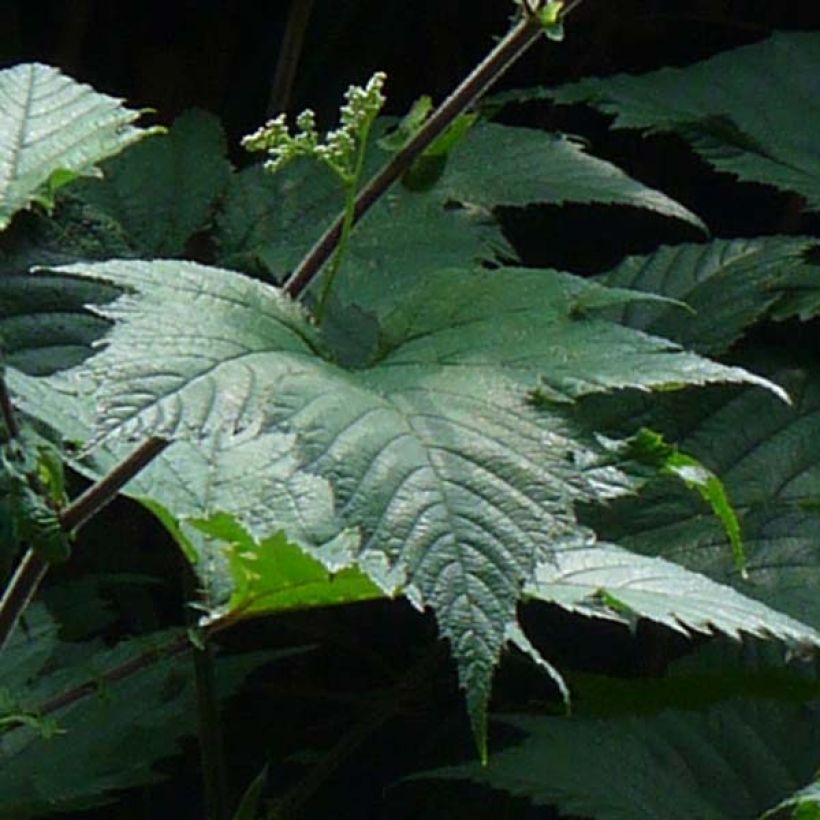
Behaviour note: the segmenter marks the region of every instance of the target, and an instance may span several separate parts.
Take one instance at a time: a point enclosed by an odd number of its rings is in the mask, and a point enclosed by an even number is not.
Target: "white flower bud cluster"
[[[324,141],[320,141],[316,127],[315,114],[308,108],[296,117],[297,132],[291,135],[285,114],[280,114],[253,133],[243,138],[242,146],[251,151],[264,151],[269,155],[264,167],[271,172],[275,172],[298,156],[313,156],[326,164],[344,180],[349,183],[353,175],[358,142],[363,133],[377,116],[385,101],[382,91],[386,77],[385,72],[376,72],[370,79],[365,87],[351,86],[345,93],[345,103],[340,110],[340,126],[326,134]]]

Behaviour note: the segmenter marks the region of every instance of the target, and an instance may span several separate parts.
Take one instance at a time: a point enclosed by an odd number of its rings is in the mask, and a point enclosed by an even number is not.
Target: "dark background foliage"
[[[280,618],[239,628],[223,641],[226,651],[309,643],[316,649],[268,673],[260,672],[226,710],[225,727],[232,791],[235,796],[270,759],[274,789],[299,801],[302,778],[317,771],[326,781],[301,809],[309,818],[548,818],[550,813],[504,795],[453,783],[394,784],[402,775],[472,754],[471,740],[452,669],[435,641],[435,626],[402,603],[379,603]],[[165,124],[191,105],[209,109],[224,121],[236,163],[246,162],[236,142],[265,118],[280,43],[290,6],[285,0],[230,2],[226,0],[107,2],[103,0],[4,0],[0,5],[0,65],[33,60],[50,63],[104,91],[156,111],[152,116]],[[292,113],[310,105],[329,126],[344,88],[381,68],[388,73],[388,113],[401,114],[420,93],[440,99],[504,32],[512,6],[505,0],[315,0],[288,107]],[[816,3],[762,0],[588,0],[572,18],[564,44],[535,47],[511,72],[502,87],[565,82],[582,76],[689,64],[722,50],[763,39],[774,29],[818,28],[820,9]],[[598,155],[610,159],[643,181],[660,188],[702,216],[717,237],[819,231],[820,219],[800,214],[791,196],[715,174],[676,138],[606,133],[607,118],[584,110],[534,103],[504,110],[509,121],[586,135]],[[110,639],[181,621],[184,614],[183,562],[153,521],[131,502],[119,502],[85,532],[83,549],[69,569],[52,574],[51,584],[92,573],[108,579],[102,590],[119,617],[107,630]],[[503,216],[505,229],[526,262],[591,273],[607,269],[626,253],[649,251],[660,243],[699,239],[692,227],[629,209],[572,206],[511,211]],[[629,675],[658,673],[680,647],[660,629],[640,628],[636,635],[540,607],[524,614],[528,629],[548,656],[567,668]],[[89,818],[201,817],[196,751],[192,741],[181,757],[165,765],[170,781],[128,795],[116,806],[76,815]],[[499,674],[494,706],[502,710],[554,702],[552,687],[528,663],[510,657]],[[147,583],[116,583],[126,572],[148,578]],[[549,217],[550,236],[544,236],[545,215]]]

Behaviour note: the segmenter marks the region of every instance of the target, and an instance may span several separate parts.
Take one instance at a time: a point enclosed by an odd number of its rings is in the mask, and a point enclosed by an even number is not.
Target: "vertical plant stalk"
[[[409,168],[413,162],[448,126],[489,88],[541,35],[542,29],[538,22],[529,15],[524,15],[486,57],[442,103],[418,131],[370,181],[357,196],[351,218],[342,213],[325,232],[301,261],[283,287],[292,298],[298,298],[311,283],[336,248],[341,238],[346,218],[350,218],[351,228]]]
[[[216,685],[213,654],[209,641],[203,637],[203,646],[193,646],[193,659],[197,706],[199,743],[207,820],[227,820],[228,815],[227,798],[227,770],[221,721]]]
[[[128,481],[139,473],[165,449],[169,441],[157,438],[149,438],[102,479],[89,488],[60,512],[59,519],[62,529],[67,533],[73,532],[110,503]],[[33,598],[50,565],[34,549],[29,547],[0,599],[0,651],[6,646],[22,614]]]
[[[355,223],[355,213],[357,197],[363,171],[370,129],[373,123],[369,120],[359,136],[358,152],[352,178],[347,184],[345,204],[339,238],[329,266],[325,274],[321,293],[316,312],[316,322],[321,324],[334,281],[342,260],[345,254],[349,238]]]
[[[20,434],[20,430],[10,395],[8,391],[2,369],[0,369],[0,416],[2,417],[8,437],[12,439],[18,438]]]
[[[315,0],[291,0],[287,21],[282,39],[266,111],[268,118],[286,110],[289,104],[295,76],[313,6]]]
[[[212,646],[205,629],[197,629],[194,609],[189,609],[187,614],[188,634],[193,653],[192,660],[196,697],[197,729],[201,774],[203,789],[205,820],[228,820],[228,783],[223,732],[216,683]],[[182,590],[186,601],[201,600],[192,568],[186,559],[180,558],[183,565]]]

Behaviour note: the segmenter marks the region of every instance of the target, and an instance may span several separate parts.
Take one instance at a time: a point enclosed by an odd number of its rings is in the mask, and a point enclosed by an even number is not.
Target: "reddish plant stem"
[[[65,532],[70,533],[85,523],[111,501],[129,480],[141,471],[167,447],[168,441],[157,438],[149,438],[130,455],[98,482],[89,488],[70,504],[59,515],[60,524]],[[29,605],[48,569],[49,565],[34,549],[28,548],[0,599],[0,651],[6,646],[22,614]]]
[[[534,43],[541,33],[540,25],[529,16],[524,16],[436,110],[420,129],[367,184],[358,195],[354,207],[353,224],[357,222],[369,209],[409,168],[415,159],[463,112],[477,99]],[[299,264],[283,287],[292,298],[298,298],[312,282],[333,252],[340,238],[345,217],[342,213],[319,239]]]
[[[12,402],[1,370],[0,372],[0,414],[5,425],[7,434],[10,439],[14,439],[19,436],[20,430]]]
[[[150,648],[121,663],[98,676],[53,697],[41,704],[37,711],[38,715],[45,716],[60,710],[98,691],[107,684],[116,683],[164,659],[170,658],[195,648],[187,631],[170,639],[158,646]],[[231,625],[235,621],[227,619],[213,621],[201,630],[203,640],[207,639]]]
[[[71,532],[84,524],[112,501],[124,486],[154,460],[169,444],[169,440],[153,437],[144,441],[128,456],[99,481],[90,487],[68,505],[60,514],[60,522],[65,532]]]

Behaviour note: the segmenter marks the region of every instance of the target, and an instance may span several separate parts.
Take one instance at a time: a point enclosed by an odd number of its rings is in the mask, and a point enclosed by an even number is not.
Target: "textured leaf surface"
[[[701,396],[699,402],[660,403],[653,421],[666,425],[670,436],[722,477],[739,517],[747,555],[748,582],[740,579],[728,553],[725,536],[714,520],[704,514],[704,506],[671,483],[660,482],[647,488],[639,499],[614,503],[610,510],[593,512],[597,525],[620,544],[643,553],[656,554],[704,573],[820,629],[820,607],[816,592],[820,577],[820,517],[817,513],[820,481],[820,458],[815,435],[820,414],[820,378],[813,364],[775,361],[768,372],[788,390],[794,403],[789,407],[752,391]]]
[[[515,256],[489,213],[495,205],[523,205],[540,202],[594,202],[641,207],[699,224],[698,218],[674,201],[628,177],[614,165],[587,155],[577,143],[539,131],[487,123],[476,126],[449,156],[441,176],[429,191],[412,192],[399,185],[367,214],[357,229],[341,271],[336,294],[343,303],[354,303],[381,315],[401,303],[404,294],[431,271],[500,255],[509,259]],[[286,276],[342,207],[342,194],[326,170],[300,162],[271,177],[255,167],[242,173],[232,183],[217,235],[222,248],[222,264],[246,266],[256,261],[279,280]],[[373,152],[368,163],[374,171],[386,158],[382,152]]]
[[[700,352],[716,354],[726,351],[746,328],[770,312],[783,319],[796,314],[808,319],[820,301],[820,265],[813,261],[817,242],[808,238],[765,237],[755,239],[717,240],[704,244],[686,244],[661,248],[649,255],[630,257],[599,280],[604,284],[654,293],[684,302],[692,310],[686,311],[666,304],[637,301],[614,310],[608,315],[624,324],[669,338]]]
[[[111,282],[127,292],[99,311],[116,322],[105,349],[74,377],[98,385],[104,430],[108,435],[227,436],[252,447],[258,435],[283,444],[285,464],[331,488],[339,525],[359,531],[358,564],[387,594],[400,590],[418,606],[435,609],[442,632],[453,646],[479,737],[492,671],[515,616],[516,601],[539,556],[589,537],[575,522],[574,501],[603,499],[624,492],[626,479],[614,469],[598,466],[595,450],[550,407],[550,402],[631,385],[643,389],[719,380],[755,379],[741,370],[725,368],[676,349],[664,342],[592,317],[596,305],[634,297],[552,271],[445,271],[387,318],[379,363],[364,370],[346,371],[321,356],[322,341],[301,310],[271,288],[229,272],[188,263],[120,261],[67,269],[70,273]],[[288,539],[321,555],[311,533],[283,522],[272,531],[284,529]],[[271,515],[290,515],[293,493],[271,503]],[[224,506],[225,512],[242,515],[235,501]],[[528,399],[535,388],[541,397],[538,408]],[[574,310],[580,300],[586,308],[582,317]]]
[[[20,65],[0,72],[0,229],[5,227],[15,212],[27,207],[37,198],[48,203],[54,188],[74,177],[93,174],[98,163],[149,133],[132,125],[140,113],[123,107],[121,101],[93,91],[89,86],[78,84],[51,67],[35,63]]]
[[[439,197],[486,207],[497,205],[524,205],[537,202],[560,204],[566,202],[614,204],[640,207],[702,226],[699,218],[669,197],[632,179],[614,165],[587,154],[580,143],[565,136],[557,136],[533,129],[486,123],[473,129],[468,137],[452,154],[437,188]]]
[[[509,269],[502,271],[444,271],[432,278],[384,321],[384,342],[377,366],[358,372],[345,371],[322,357],[322,340],[304,312],[275,289],[227,271],[183,262],[116,261],[67,267],[62,272],[128,289],[120,299],[94,310],[114,323],[106,349],[85,368],[93,384],[98,382],[102,432],[129,435],[227,432],[252,434],[290,412],[289,403],[309,402],[314,392],[337,391],[340,397],[349,392],[366,404],[407,385],[450,383],[454,401],[461,394],[519,405],[536,389],[542,402],[566,402],[583,395],[625,387],[645,389],[722,381],[746,381],[768,386],[782,396],[780,389],[738,368],[725,367],[680,350],[668,342],[600,320],[576,315],[579,303],[587,310],[602,289],[581,279],[548,271]],[[623,291],[617,299],[633,298]]]
[[[586,674],[573,676],[575,719],[529,716],[502,718],[519,738],[490,758],[490,765],[483,769],[473,763],[419,775],[468,778],[524,796],[537,803],[555,804],[562,812],[615,820],[641,820],[658,817],[734,820],[756,817],[801,784],[817,762],[818,681],[816,664],[791,662],[784,665],[781,651],[769,643],[747,641],[741,643],[709,642],[687,657],[672,663],[663,677],[637,680]]]
[[[78,809],[111,801],[114,790],[154,782],[163,776],[151,766],[158,760],[178,753],[177,739],[196,732],[195,694],[189,658],[162,660],[136,675],[106,686],[100,693],[93,694],[50,716],[60,732],[46,739],[36,729],[23,726],[5,732],[0,739],[0,817],[16,820],[51,815],[58,810]],[[27,611],[28,630],[20,630],[3,654],[0,673],[7,713],[34,713],[42,703],[152,647],[152,641],[133,639],[107,651],[97,642],[63,644],[57,637],[57,625],[38,607]],[[223,696],[236,689],[247,672],[271,657],[258,653],[230,659],[220,667],[220,689]],[[156,635],[154,641],[169,637]]]
[[[607,820],[692,820],[745,820],[756,817],[806,777],[818,745],[817,715],[802,708],[767,702],[737,701],[715,707],[704,714],[670,711],[655,717],[571,721],[554,718],[506,718],[504,724],[527,734],[520,744],[491,756],[489,766],[483,771],[474,765],[442,771],[438,776],[464,777],[532,799],[535,804],[558,806],[563,812]]]
[[[108,330],[111,323],[87,310],[87,305],[112,300],[118,293],[117,289],[103,283],[63,276],[17,274],[0,276],[0,344],[8,364],[32,375],[44,375],[78,364],[92,353],[93,344]]]
[[[321,551],[323,562],[312,557],[287,540],[281,531],[259,543],[232,517],[223,513],[207,519],[194,520],[189,522],[194,528],[224,545],[232,581],[231,597],[223,609],[225,614],[234,617],[245,617],[257,613],[267,613],[348,603],[382,597],[383,593],[367,576],[351,565],[351,556],[336,546]],[[336,573],[329,572],[326,565],[343,567]],[[217,610],[210,616],[217,618],[222,614]]]
[[[269,432],[251,437],[220,435],[198,442],[177,440],[126,486],[125,493],[145,504],[164,524],[194,566],[202,586],[202,599],[213,611],[222,613],[240,583],[247,589],[250,579],[242,565],[251,563],[246,549],[240,549],[239,565],[232,569],[225,540],[209,535],[191,521],[210,518],[228,509],[257,541],[263,542],[277,531],[284,530],[299,543],[322,546],[321,558],[335,566],[351,560],[359,540],[355,531],[345,529],[333,507],[333,491],[326,479],[299,470],[294,435]],[[48,381],[31,379],[10,369],[7,379],[21,409],[58,432],[66,443],[88,442],[94,435],[94,404],[71,374],[61,374]],[[133,450],[133,443],[111,440],[80,459],[71,458],[74,467],[92,479],[102,476]],[[253,583],[255,600],[263,589],[281,594],[281,572],[273,578]],[[310,565],[314,581],[318,571]]]
[[[815,102],[820,96],[820,35],[816,32],[780,32],[764,42],[746,46],[683,69],[666,69],[640,76],[619,75],[602,79],[589,79],[545,92],[560,102],[589,102],[606,112],[616,114],[615,127],[674,131],[692,143],[696,151],[719,170],[730,172],[742,180],[766,183],[803,195],[809,209],[820,211],[820,113]]]
[[[493,259],[497,253],[509,259],[516,255],[486,211],[455,208],[447,210],[432,192],[414,193],[397,186],[360,221],[348,249],[334,294],[345,303],[352,303],[381,312],[399,304],[405,291],[433,270]],[[235,176],[230,184],[225,204],[217,220],[216,239],[220,246],[220,263],[255,272],[261,270],[282,281],[344,206],[341,190],[327,171],[309,162],[296,162],[273,176],[254,165]]]
[[[136,250],[143,256],[175,256],[181,253],[192,235],[207,225],[216,202],[229,180],[232,167],[226,158],[227,148],[223,130],[217,118],[205,111],[191,110],[177,118],[168,133],[143,142],[104,164],[103,179],[80,183],[74,192],[81,198],[117,221],[124,229]]]
[[[705,577],[663,559],[638,555],[613,545],[600,544],[557,552],[549,560],[538,565],[533,578],[524,588],[527,595],[588,616],[609,618],[629,624],[642,616],[684,633],[719,631],[738,637],[743,632],[764,637],[775,636],[792,642],[820,647],[820,633],[798,622]]]

